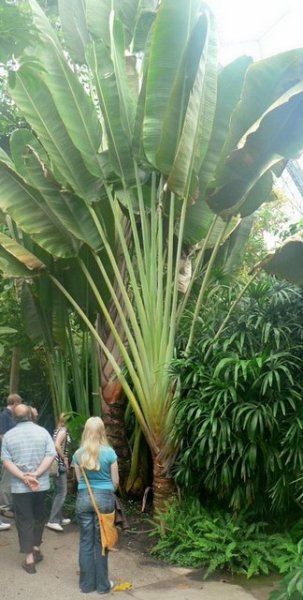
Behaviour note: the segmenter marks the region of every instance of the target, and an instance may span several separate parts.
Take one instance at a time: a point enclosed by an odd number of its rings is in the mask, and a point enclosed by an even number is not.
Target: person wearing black
[[[22,397],[15,393],[13,393],[8,395],[7,400],[7,405],[0,414],[0,443],[3,437],[6,432],[15,427],[16,423],[14,416],[14,408],[22,402]],[[9,518],[13,517],[14,513],[12,507],[12,499],[10,485],[11,477],[10,479],[10,474],[6,469],[2,469],[2,475],[0,483],[0,510],[2,515]],[[0,530],[8,529],[11,525],[4,523],[0,519]]]

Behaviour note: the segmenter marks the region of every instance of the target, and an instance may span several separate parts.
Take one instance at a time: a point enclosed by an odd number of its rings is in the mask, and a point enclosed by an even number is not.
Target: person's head
[[[7,396],[7,408],[12,411],[15,411],[15,407],[21,403],[22,403],[22,398],[19,394],[15,393],[12,393]]]
[[[85,468],[98,470],[100,469],[99,454],[101,445],[109,445],[106,435],[104,423],[100,417],[91,417],[86,421],[81,440],[81,446],[83,450],[81,454],[81,463]]]
[[[14,413],[16,421],[19,422],[28,421],[32,421],[32,414],[29,406],[21,403],[17,405],[16,405],[14,409]]]
[[[64,427],[65,427],[68,418],[66,414],[67,413],[61,413],[58,418],[57,423],[57,428]]]
[[[36,423],[38,420],[38,411],[35,407],[31,406],[28,407],[29,411],[30,420],[31,420]]]

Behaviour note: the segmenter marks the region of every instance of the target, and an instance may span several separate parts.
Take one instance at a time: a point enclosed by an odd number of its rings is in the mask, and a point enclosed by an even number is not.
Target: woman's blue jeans
[[[110,591],[110,582],[108,578],[108,551],[103,556],[100,540],[100,535],[98,519],[90,499],[88,490],[79,490],[77,495],[76,506],[76,514],[80,529],[79,568],[80,566],[80,587],[81,591],[87,593],[95,591],[102,593],[106,593]],[[96,502],[101,512],[106,513],[111,513],[114,509],[114,493],[107,490],[99,490],[93,489]]]

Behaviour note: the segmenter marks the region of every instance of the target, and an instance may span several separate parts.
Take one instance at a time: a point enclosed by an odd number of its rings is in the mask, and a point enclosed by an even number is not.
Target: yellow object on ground
[[[128,590],[132,588],[132,583],[128,582],[123,582],[119,584],[118,584],[113,587],[113,591],[124,591]]]

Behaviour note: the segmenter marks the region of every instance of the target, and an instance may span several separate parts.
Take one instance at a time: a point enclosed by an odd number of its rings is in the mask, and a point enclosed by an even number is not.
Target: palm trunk
[[[130,467],[130,455],[129,446],[126,434],[125,423],[126,398],[121,385],[117,379],[113,381],[104,381],[104,377],[102,381],[101,396],[102,416],[105,426],[108,438],[110,442],[113,446],[118,456],[119,462],[120,486],[123,491],[127,479]],[[103,370],[102,375],[105,375]]]
[[[17,393],[19,389],[20,368],[21,348],[17,346],[15,346],[12,351],[12,353],[10,373],[9,392],[12,393]]]
[[[167,506],[175,495],[176,494],[176,490],[173,478],[168,474],[166,469],[163,465],[160,457],[158,453],[158,455],[153,456],[153,506],[155,511],[160,512],[165,512]]]

